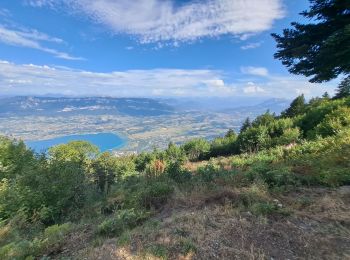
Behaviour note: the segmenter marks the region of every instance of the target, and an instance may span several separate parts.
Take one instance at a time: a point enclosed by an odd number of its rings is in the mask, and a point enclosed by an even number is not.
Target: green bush
[[[174,190],[173,185],[165,181],[152,181],[146,185],[139,191],[138,196],[139,201],[142,206],[148,208],[148,209],[153,208],[159,208],[164,205],[173,191]]]
[[[251,206],[252,213],[256,215],[270,215],[275,214],[287,215],[291,214],[285,209],[279,207],[278,204],[269,202],[259,202],[261,203],[256,203]]]
[[[210,144],[207,140],[200,138],[196,138],[198,139],[193,139],[190,141],[189,141],[183,145],[183,148],[189,160],[194,161],[202,159],[206,159],[208,157],[210,150]]]
[[[350,98],[347,99],[333,100],[322,99],[322,101],[315,104],[308,105],[305,115],[300,118],[297,123],[303,133],[305,137],[311,137],[315,134],[313,132],[316,126],[320,124],[325,118],[329,114],[336,110],[340,107],[350,107]]]
[[[349,128],[350,126],[350,107],[341,107],[337,109],[326,115],[324,119],[321,123],[316,126],[315,130],[310,132],[310,136],[314,137],[318,135],[325,137],[338,134],[341,131],[345,128]]]
[[[259,125],[261,126],[257,126],[249,128],[243,132],[238,136],[237,142],[241,152],[243,152],[254,153],[267,148],[271,142],[271,138],[269,135],[268,127],[264,125]]]
[[[124,209],[116,212],[116,214],[112,217],[104,221],[98,226],[98,230],[99,234],[103,235],[112,236],[117,236],[121,234],[126,230],[134,228],[142,223],[149,217],[149,213],[146,212],[141,210],[129,209]]]
[[[40,255],[44,253],[45,252],[52,252],[58,249],[64,243],[66,235],[71,232],[72,228],[73,228],[72,224],[68,223],[63,223],[65,224],[57,225],[53,225],[46,228],[42,236],[33,240],[32,244],[33,250],[35,253],[35,255]]]
[[[31,241],[23,240],[19,242],[13,242],[6,245],[0,248],[0,259],[4,260],[23,259],[28,259],[26,258],[32,256],[32,245]]]
[[[237,135],[231,130],[224,136],[226,137],[219,137],[214,139],[210,144],[210,156],[213,157],[229,155],[238,153],[237,140]]]
[[[180,162],[172,162],[174,163],[170,163],[167,168],[166,171],[169,177],[178,183],[184,183],[190,181],[192,176],[190,172],[182,168]]]
[[[49,227],[44,230],[43,234],[39,234],[38,236],[31,240],[23,239],[17,239],[17,241],[12,242],[5,245],[0,248],[0,259],[6,260],[19,259],[33,259],[37,256],[45,254],[49,254],[57,250],[61,247],[65,240],[66,235],[72,230],[72,226],[69,222],[61,225],[54,225]]]
[[[198,167],[197,171],[197,175],[201,181],[206,182],[208,183],[213,181],[218,175],[220,168],[219,166],[212,163],[208,163],[208,164],[204,166]]]

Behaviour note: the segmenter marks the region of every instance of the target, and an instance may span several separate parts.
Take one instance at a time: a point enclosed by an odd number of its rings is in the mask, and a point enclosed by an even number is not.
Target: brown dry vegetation
[[[117,238],[98,241],[94,240],[87,243],[86,238],[82,239],[81,236],[89,237],[89,232],[82,233],[77,237],[73,234],[56,258],[68,257],[78,259],[350,259],[350,187],[346,186],[337,189],[323,188],[300,188],[295,191],[275,194],[269,193],[263,185],[255,184],[247,188],[235,189],[225,188],[219,191],[209,193],[199,187],[186,195],[177,190],[173,197],[157,215],[140,227],[122,234]],[[256,201],[263,201],[279,204],[280,209],[268,213],[260,212],[254,212],[254,208],[244,207],[241,202],[250,194],[257,197]]]

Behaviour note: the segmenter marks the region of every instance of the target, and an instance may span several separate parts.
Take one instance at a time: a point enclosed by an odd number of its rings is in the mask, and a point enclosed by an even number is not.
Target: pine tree
[[[329,93],[327,92],[325,92],[322,96],[323,99],[330,99]]]
[[[286,65],[291,73],[311,77],[310,82],[324,82],[336,78],[341,74],[350,75],[350,35],[349,31],[350,17],[350,0],[310,0],[310,9],[301,13],[310,22],[306,24],[295,22],[291,24],[293,28],[289,29],[284,29],[282,35],[272,34],[276,41],[278,50],[274,58],[280,59],[285,67]]]
[[[236,134],[234,130],[233,129],[229,129],[227,133],[226,132],[225,137],[229,138],[237,136],[236,135]]]
[[[252,124],[249,117],[247,117],[243,123],[241,129],[240,128],[240,133],[244,132],[245,131],[249,128],[252,127]]]
[[[348,97],[350,96],[350,76],[346,77],[348,78],[343,79],[341,83],[339,84],[336,95],[335,94],[334,99],[338,99]]]
[[[305,111],[306,106],[304,94],[302,94],[293,100],[289,108],[284,111],[281,113],[283,117],[293,117],[304,113]]]

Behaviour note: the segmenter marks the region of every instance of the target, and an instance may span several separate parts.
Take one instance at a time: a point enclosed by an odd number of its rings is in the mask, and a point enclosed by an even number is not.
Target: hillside
[[[110,114],[136,116],[156,116],[169,114],[173,113],[174,108],[168,105],[154,99],[144,98],[120,98],[98,97],[79,97],[75,98],[61,97],[33,97],[25,96],[23,97],[16,97],[0,98],[0,117],[34,115],[45,116],[43,115],[55,116],[84,115],[99,115]]]
[[[251,122],[246,120],[238,135],[230,129],[224,137],[218,137],[210,142],[204,139],[194,139],[179,146],[170,143],[166,150],[156,150],[134,156],[117,158],[108,153],[100,153],[96,147],[86,142],[76,141],[51,148],[47,155],[36,154],[26,148],[23,142],[3,137],[0,141],[0,176],[2,180],[0,188],[0,259],[7,259],[144,259],[344,259],[350,256],[350,164],[350,98],[332,99],[327,97],[314,99],[307,103],[299,95],[279,117],[267,112]]]

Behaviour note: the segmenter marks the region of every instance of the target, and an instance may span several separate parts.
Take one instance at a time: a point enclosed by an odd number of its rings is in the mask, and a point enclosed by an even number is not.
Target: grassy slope
[[[198,175],[203,171],[203,165],[209,165],[208,169],[213,173],[213,179],[208,182],[196,182],[189,185],[175,185],[175,191],[165,204],[156,210],[151,218],[138,227],[107,237],[94,235],[95,224],[91,221],[85,226],[81,224],[77,231],[71,233],[57,252],[51,252],[51,256],[58,259],[65,257],[80,259],[243,259],[345,259],[350,257],[350,186],[325,187],[336,183],[338,179],[349,176],[350,147],[349,134],[348,133],[320,141],[305,143],[290,150],[278,148],[251,156],[243,156],[223,157],[186,166]],[[109,198],[117,200],[120,193],[116,192]],[[290,182],[276,185],[281,180]],[[270,171],[276,178],[271,179]],[[202,166],[202,170],[197,170],[197,166]]]

